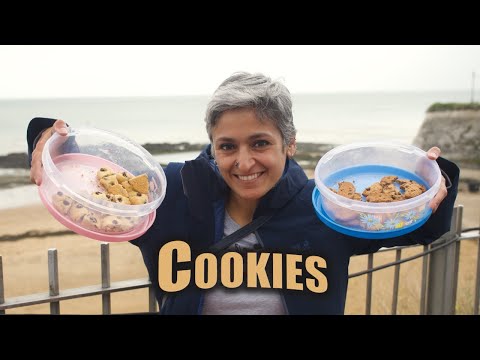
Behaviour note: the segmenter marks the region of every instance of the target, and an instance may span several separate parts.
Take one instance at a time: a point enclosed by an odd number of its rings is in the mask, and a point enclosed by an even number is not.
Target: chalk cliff
[[[440,146],[443,156],[455,162],[460,166],[465,168],[480,169],[480,110],[446,110],[444,111],[427,112],[423,123],[414,139],[413,144],[421,149],[426,150],[433,146]]]

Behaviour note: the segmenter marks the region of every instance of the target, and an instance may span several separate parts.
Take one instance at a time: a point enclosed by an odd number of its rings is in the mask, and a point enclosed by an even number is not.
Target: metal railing
[[[480,240],[480,227],[462,230],[463,205],[454,208],[452,219],[451,230],[429,245],[424,245],[421,253],[402,259],[402,250],[423,246],[417,245],[380,249],[377,253],[367,255],[368,259],[367,269],[356,273],[350,274],[349,278],[367,275],[365,315],[371,314],[373,274],[375,272],[395,265],[394,274],[392,296],[391,314],[397,314],[399,287],[399,277],[401,264],[417,259],[422,257],[422,272],[419,311],[420,315],[429,314],[455,314],[455,307],[458,288],[458,274],[460,259],[461,240]],[[477,246],[475,285],[473,301],[473,314],[479,315],[480,291],[480,241]],[[395,261],[373,268],[374,254],[395,251],[396,255]],[[467,234],[472,231],[477,233]]]
[[[458,280],[459,259],[461,240],[472,239],[480,239],[478,232],[480,228],[461,229],[463,206],[454,207],[451,230],[429,245],[424,245],[421,253],[402,259],[402,250],[422,246],[418,245],[380,249],[376,254],[395,250],[395,261],[373,268],[375,254],[367,254],[368,262],[366,270],[348,275],[350,278],[367,275],[365,314],[371,314],[373,281],[373,273],[389,267],[394,266],[393,286],[393,294],[391,308],[391,314],[397,314],[400,274],[400,268],[402,264],[422,257],[422,272],[419,314],[455,314],[455,309]],[[153,289],[149,279],[138,279],[115,282],[110,281],[110,264],[109,243],[101,243],[101,284],[60,291],[58,276],[58,261],[56,249],[48,249],[48,256],[49,292],[5,299],[3,275],[2,257],[0,255],[0,314],[5,314],[5,310],[33,305],[50,303],[50,314],[60,314],[60,305],[61,301],[91,296],[102,295],[102,314],[111,314],[111,293],[129,291],[148,287],[148,296],[149,312],[157,312],[158,308]],[[477,252],[477,257],[473,311],[475,315],[479,314],[480,276],[480,243]],[[469,235],[466,230],[477,232]]]
[[[130,280],[115,282],[111,282],[110,277],[110,266],[109,243],[101,243],[101,284],[60,291],[58,275],[58,266],[57,249],[48,249],[48,261],[49,293],[34,294],[5,299],[4,292],[2,258],[0,255],[0,314],[5,314],[5,310],[20,307],[50,303],[50,314],[60,314],[60,301],[100,295],[102,296],[102,314],[111,314],[111,293],[128,291],[145,288],[149,288],[148,295],[149,312],[158,312],[157,304],[151,282],[148,278]]]

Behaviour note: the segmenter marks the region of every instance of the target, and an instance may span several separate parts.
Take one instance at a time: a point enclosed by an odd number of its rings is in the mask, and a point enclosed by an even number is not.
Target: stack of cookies
[[[108,215],[103,215],[97,212],[88,209],[60,191],[57,191],[52,197],[52,204],[58,212],[67,217],[74,222],[85,228],[96,231],[111,232],[122,232],[131,230],[138,222],[138,218],[125,217]]]
[[[125,172],[115,172],[107,167],[102,167],[97,173],[97,178],[101,186],[105,191],[97,191],[92,194],[95,198],[128,205],[137,205],[146,204],[148,200],[149,182],[146,174],[142,174],[137,176],[133,176]]]
[[[366,188],[361,194],[357,192],[354,185],[350,182],[338,182],[338,190],[331,188],[329,189],[337,194],[344,197],[360,201],[363,201],[362,194],[366,202],[378,203],[385,202],[394,202],[413,198],[420,195],[426,191],[425,187],[414,180],[400,179],[396,176],[385,176],[380,181],[373,184]],[[399,184],[399,190],[395,185],[395,183]]]
[[[149,185],[148,175],[144,174],[134,176],[125,172],[115,172],[107,167],[102,167],[97,171],[96,176],[99,187],[103,191],[96,191],[91,194],[96,200],[105,201],[109,203],[113,203],[131,205],[140,205],[148,203]],[[109,232],[123,232],[128,231],[138,224],[140,218],[136,217],[127,217],[104,214],[91,210],[60,191],[58,191],[52,195],[52,204],[59,213],[64,216],[83,227],[94,231]]]

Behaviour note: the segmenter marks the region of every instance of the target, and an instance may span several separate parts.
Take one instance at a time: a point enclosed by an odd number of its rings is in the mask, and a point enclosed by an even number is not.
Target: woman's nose
[[[251,154],[249,150],[240,150],[237,158],[234,164],[237,169],[244,171],[250,169],[255,163],[255,161]]]

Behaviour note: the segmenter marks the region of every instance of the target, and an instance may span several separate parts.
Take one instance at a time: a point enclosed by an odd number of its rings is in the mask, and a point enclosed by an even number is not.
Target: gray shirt
[[[202,315],[285,315],[286,313],[283,298],[278,290],[270,289],[247,289],[243,287],[235,289],[224,288],[221,284],[205,292],[204,305]],[[259,242],[256,236],[252,233],[229,247],[231,251],[245,250],[252,250]],[[225,210],[224,235],[227,236],[241,227],[235,222]]]

